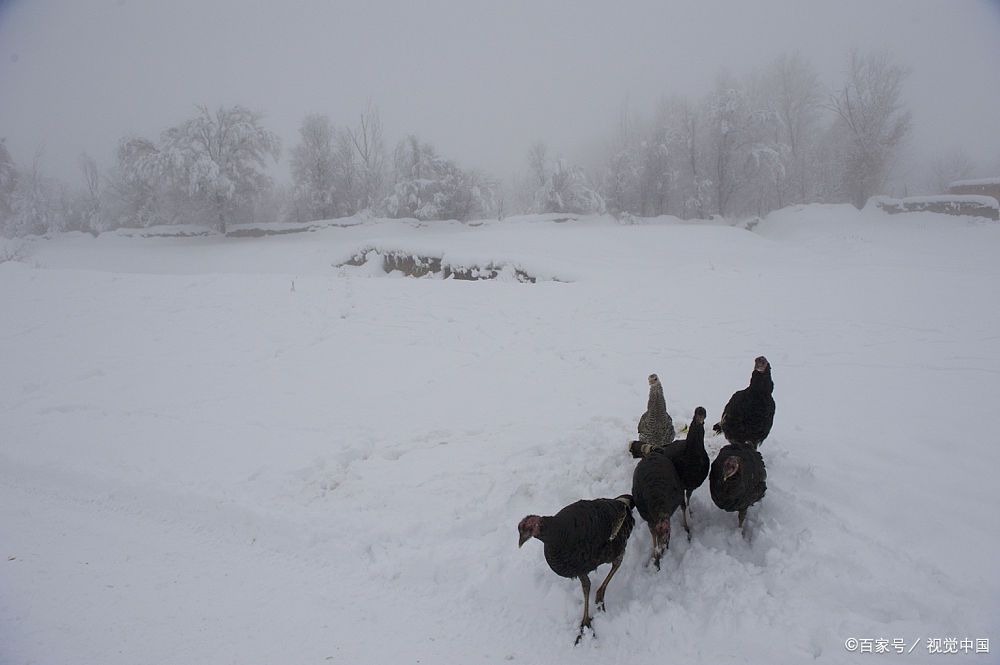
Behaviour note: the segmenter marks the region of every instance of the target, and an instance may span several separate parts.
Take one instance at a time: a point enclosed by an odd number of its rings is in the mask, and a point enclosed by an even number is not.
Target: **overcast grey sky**
[[[657,98],[674,93],[698,97],[711,87],[721,67],[740,75],[786,51],[799,50],[812,61],[830,87],[838,82],[849,48],[885,49],[913,69],[905,90],[915,118],[914,154],[960,146],[978,161],[995,169],[1000,161],[1000,3],[995,0],[810,0],[589,2],[583,1],[402,2],[293,0],[272,3],[243,0],[0,0],[0,130],[16,160],[25,163],[41,145],[47,172],[75,180],[77,155],[85,150],[107,164],[120,137],[131,133],[155,138],[161,130],[190,116],[195,105],[243,104],[266,112],[266,125],[281,136],[287,149],[296,141],[296,130],[305,113],[326,113],[338,124],[353,123],[369,98],[381,109],[388,142],[414,132],[466,166],[482,168],[502,176],[522,167],[530,141],[542,137],[557,151],[570,155],[610,130],[626,96],[634,109],[651,109]]]

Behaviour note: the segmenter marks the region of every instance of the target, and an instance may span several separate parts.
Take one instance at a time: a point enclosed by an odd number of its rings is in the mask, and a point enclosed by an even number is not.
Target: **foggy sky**
[[[676,92],[696,99],[712,87],[721,67],[741,76],[784,52],[798,50],[817,67],[827,88],[839,83],[849,48],[884,49],[913,69],[904,89],[914,116],[913,155],[960,147],[990,171],[1000,168],[1000,6],[995,0],[874,0],[683,2],[508,2],[430,2],[175,0],[170,2],[127,0],[0,0],[0,132],[18,164],[27,164],[41,146],[44,171],[77,183],[77,156],[84,149],[104,164],[110,163],[118,139],[128,134],[156,138],[161,130],[192,115],[195,105],[242,104],[265,112],[265,125],[283,138],[286,159],[305,113],[326,113],[337,125],[353,124],[369,98],[381,109],[388,147],[407,133],[415,133],[461,164],[505,176],[524,167],[530,142],[544,138],[555,152],[572,156],[611,131],[626,97],[631,108],[648,112],[659,98]]]

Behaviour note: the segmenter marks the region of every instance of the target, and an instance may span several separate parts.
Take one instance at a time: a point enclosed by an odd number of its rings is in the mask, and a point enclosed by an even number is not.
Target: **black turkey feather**
[[[723,411],[721,419],[713,428],[716,433],[722,433],[731,444],[748,444],[756,448],[767,438],[772,427],[775,413],[775,403],[773,397],[774,384],[771,375],[771,367],[764,355],[755,359],[755,367],[748,387],[733,394]]]
[[[580,579],[584,597],[584,610],[577,641],[581,639],[585,628],[592,628],[589,610],[590,583],[589,574],[602,564],[609,563],[613,566],[596,593],[595,606],[604,611],[604,597],[608,584],[620,566],[634,523],[632,510],[635,504],[631,495],[622,495],[614,499],[580,500],[565,507],[552,516],[528,515],[519,524],[519,547],[532,537],[544,542],[544,557],[550,568],[559,576]]]

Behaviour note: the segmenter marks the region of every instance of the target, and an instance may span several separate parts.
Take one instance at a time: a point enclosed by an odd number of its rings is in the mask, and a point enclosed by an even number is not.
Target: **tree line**
[[[16,165],[0,139],[0,230],[6,237],[75,229],[94,232],[117,228],[172,224],[210,225],[222,231],[234,222],[309,221],[358,215],[459,221],[521,213],[610,213],[622,216],[674,215],[685,218],[763,214],[796,202],[850,202],[861,208],[870,196],[882,192],[913,124],[901,98],[908,69],[893,62],[886,53],[850,52],[841,86],[825,91],[813,66],[799,54],[781,55],[762,70],[741,79],[722,73],[711,92],[696,102],[681,96],[666,97],[647,114],[624,107],[601,152],[584,164],[551,155],[544,141],[529,145],[523,172],[505,183],[478,171],[463,168],[414,135],[405,136],[389,151],[377,107],[369,104],[354,124],[338,126],[326,115],[306,115],[290,153],[291,185],[276,184],[267,171],[282,155],[278,136],[265,128],[263,114],[238,105],[211,110],[200,106],[192,117],[164,130],[157,139],[126,137],[119,141],[112,166],[103,172],[89,155],[80,156],[81,186],[70,187],[43,174],[40,155],[29,165]],[[961,152],[932,163],[934,184],[968,176],[974,166]]]
[[[902,106],[902,87],[908,70],[893,63],[886,54],[850,53],[844,84],[836,90],[825,92],[813,67],[800,55],[781,55],[762,71],[741,80],[721,73],[712,91],[696,104],[683,97],[666,98],[646,119],[624,109],[617,130],[610,141],[602,186],[608,209],[647,217],[664,214],[700,218],[712,215],[759,215],[795,203],[822,202],[850,202],[861,208],[869,197],[882,191],[912,125],[910,113]]]

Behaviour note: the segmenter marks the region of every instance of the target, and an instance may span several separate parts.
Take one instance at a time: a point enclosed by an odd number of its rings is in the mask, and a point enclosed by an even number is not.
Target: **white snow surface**
[[[1000,225],[927,212],[898,217],[846,206],[805,206],[774,212],[751,230],[663,218],[625,226],[603,217],[564,221],[526,218],[469,226],[382,221],[265,238],[144,238],[71,234],[29,242],[27,259],[0,265],[0,662],[57,664],[334,663],[709,663],[998,662],[1000,602],[998,481],[1000,424],[993,409],[1000,390],[1000,309],[996,305]],[[597,635],[572,646],[582,607],[579,584],[549,571],[537,540],[517,549],[517,522],[528,513],[551,514],[579,498],[610,497],[630,491],[633,461],[625,450],[646,403],[646,375],[659,373],[675,423],[684,424],[701,404],[715,423],[731,393],[746,386],[755,355],[772,361],[777,411],[773,431],[761,449],[768,468],[768,495],[748,513],[749,540],[739,536],[735,515],[717,510],[705,483],[693,497],[693,540],[676,533],[659,574],[649,566],[650,536],[639,518],[622,565],[593,624]],[[510,262],[571,280],[531,283],[394,278],[370,267],[332,267],[360,247],[416,248],[447,256]],[[849,637],[922,640],[911,655],[850,654],[843,645]],[[932,638],[991,639],[991,655],[929,655],[924,640]],[[724,442],[709,435],[710,456]]]

